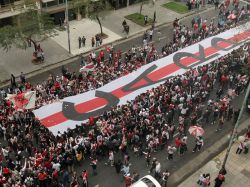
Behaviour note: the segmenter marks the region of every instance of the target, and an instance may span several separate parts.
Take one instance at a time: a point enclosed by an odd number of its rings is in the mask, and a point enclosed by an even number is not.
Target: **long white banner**
[[[70,128],[74,128],[87,120],[89,117],[94,116],[102,115],[105,111],[110,110],[113,106],[125,104],[128,101],[130,101],[140,94],[145,92],[150,89],[158,86],[168,79],[176,75],[185,73],[188,69],[209,63],[216,59],[229,53],[238,48],[250,38],[250,24],[246,24],[246,25],[235,28],[204,40],[198,43],[178,51],[166,57],[162,58],[144,66],[137,70],[125,76],[119,78],[96,90],[89,91],[85,93],[70,97],[64,98],[61,102],[57,102],[49,105],[44,106],[34,111],[35,115],[41,122],[45,126],[56,135],[58,131],[63,132]]]

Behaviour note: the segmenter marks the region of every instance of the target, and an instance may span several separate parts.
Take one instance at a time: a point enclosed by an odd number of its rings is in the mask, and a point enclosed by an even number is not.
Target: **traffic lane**
[[[164,150],[153,153],[152,157],[156,157],[160,162],[162,167],[162,172],[166,169],[170,170],[171,173],[173,173],[180,169],[185,163],[192,162],[195,157],[202,152],[213,146],[214,143],[219,142],[222,137],[229,135],[233,128],[233,124],[232,120],[225,122],[223,130],[216,133],[217,125],[212,125],[210,124],[204,125],[205,134],[204,137],[204,146],[200,152],[192,153],[192,150],[195,145],[195,138],[189,135],[188,136],[188,152],[186,152],[184,156],[180,157],[176,152],[174,156],[174,160],[170,161],[167,160],[167,151],[165,146]],[[98,184],[102,187],[108,187],[111,185],[120,186],[124,186],[124,184],[120,182],[121,176],[118,176],[115,172],[115,168],[108,166],[104,164],[107,160],[105,159],[100,159],[98,165],[98,172],[99,172],[98,176],[90,177],[90,183],[92,187]],[[148,174],[149,168],[146,167],[146,162],[144,156],[138,158],[134,155],[132,150],[129,150],[130,155],[131,159],[130,161],[132,165],[131,166],[130,172],[137,171],[141,177]],[[241,95],[233,100],[233,104],[236,108],[240,108],[244,95],[245,94],[241,94]],[[87,170],[92,171],[90,166],[88,166],[89,161],[85,161],[84,169],[89,169]],[[243,121],[249,117],[247,113],[244,113],[242,120]],[[116,154],[117,157],[123,159],[120,154]],[[77,168],[79,174],[83,168]],[[215,155],[211,155],[208,159],[212,159]],[[222,147],[222,150],[218,150],[218,152],[222,151],[225,147]],[[215,91],[211,96],[215,95]],[[204,164],[207,160],[204,160]],[[107,179],[108,180],[102,180]]]
[[[167,43],[171,42],[173,38],[173,28],[171,24],[170,25],[164,26],[157,28],[153,36],[153,42],[156,48],[160,53],[162,48],[166,43]],[[143,45],[142,41],[143,35],[140,35],[136,37],[128,40],[127,40],[116,45],[114,45],[114,49],[122,49],[122,52],[125,52],[129,50],[133,45],[137,47],[141,47]],[[51,74],[55,76],[57,75],[61,75],[61,67],[57,67],[45,72],[27,79],[29,81],[32,83],[37,83],[42,82],[42,81],[47,79],[47,77]],[[80,59],[79,59],[64,66],[69,69],[69,71],[75,72],[79,72],[80,66]],[[213,9],[206,12],[202,12],[201,17],[204,19],[218,14],[216,10]],[[192,15],[181,20],[181,23],[187,25],[189,28],[191,25],[191,21],[194,16],[196,15]],[[87,58],[87,55],[83,57]]]

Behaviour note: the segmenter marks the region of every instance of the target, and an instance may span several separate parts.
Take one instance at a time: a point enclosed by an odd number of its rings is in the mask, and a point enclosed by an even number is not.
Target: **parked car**
[[[151,175],[147,175],[143,177],[136,182],[131,185],[131,187],[161,187],[161,186],[157,180],[153,177]]]

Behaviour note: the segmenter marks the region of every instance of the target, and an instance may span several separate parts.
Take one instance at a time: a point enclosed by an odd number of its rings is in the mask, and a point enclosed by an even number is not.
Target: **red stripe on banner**
[[[104,106],[108,103],[107,102],[106,100],[101,98],[96,98],[76,105],[76,109],[79,113],[88,112]],[[168,76],[173,73],[181,69],[180,67],[175,64],[171,64],[167,65],[155,71],[148,75],[148,76],[152,81],[156,81]],[[68,120],[62,113],[63,112],[58,112],[56,113],[51,115],[45,118],[40,120],[42,124],[46,127],[50,127],[55,126]],[[228,40],[230,41],[239,42],[249,37],[250,35],[250,30],[243,33],[236,35]],[[192,57],[186,57],[182,59],[181,58],[181,63],[185,66],[189,66],[194,63],[198,61],[198,60]],[[124,92],[121,87],[114,90],[111,93],[114,95],[119,98],[123,97],[131,93],[132,92]],[[206,58],[207,57],[218,52],[218,50],[212,47],[207,47],[209,48],[204,49],[205,53]],[[219,47],[224,48],[231,46],[229,43],[225,42],[219,42],[218,45]],[[146,84],[145,80],[140,80],[135,86],[134,84],[132,88],[141,86]],[[195,55],[199,55],[198,51]]]
[[[139,81],[130,88],[135,88],[139,87],[143,85],[146,85],[148,82],[144,79],[143,79]]]
[[[162,79],[163,77],[167,77],[166,76],[171,74],[180,69],[181,69],[180,67],[175,64],[170,64],[168,65],[163,67],[155,71],[148,75],[148,79],[149,78],[154,81],[156,81]]]

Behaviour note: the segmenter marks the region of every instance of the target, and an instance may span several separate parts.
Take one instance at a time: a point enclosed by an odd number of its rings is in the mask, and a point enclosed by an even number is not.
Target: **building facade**
[[[9,25],[13,24],[13,17],[17,16],[19,14],[23,11],[28,7],[31,6],[31,2],[32,2],[32,6],[36,5],[36,8],[41,10],[42,11],[49,13],[53,19],[56,25],[63,24],[65,17],[65,0],[0,0],[0,27],[4,26],[9,24]],[[72,20],[77,19],[79,14],[84,18],[87,15],[88,7],[86,7],[86,1],[89,1],[87,0],[68,0],[69,8],[69,20]],[[116,9],[122,8],[147,0],[106,0]],[[78,7],[77,8],[78,16],[77,14],[75,8],[71,6],[69,6],[75,3]],[[94,2],[100,0],[90,0]]]

